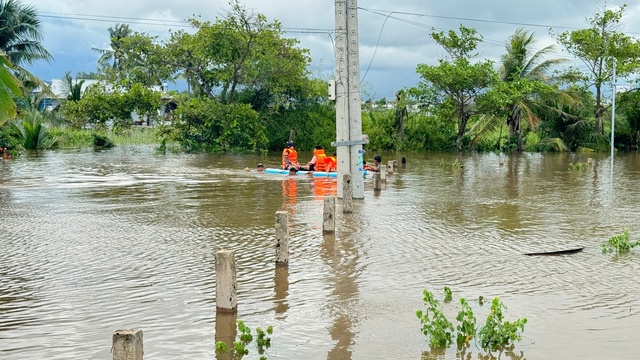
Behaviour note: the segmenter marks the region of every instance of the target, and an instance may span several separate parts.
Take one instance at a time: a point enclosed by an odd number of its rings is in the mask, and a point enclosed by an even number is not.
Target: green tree
[[[230,151],[240,149],[258,150],[266,148],[268,142],[264,128],[258,120],[258,113],[246,104],[223,104],[205,97],[195,98],[181,104],[176,111],[175,124],[177,131],[176,139],[189,151],[205,150],[210,151]]]
[[[624,115],[626,122],[622,128],[622,132],[626,133],[629,151],[638,151],[638,141],[640,138],[640,89],[635,89],[625,93],[620,98],[620,105],[619,109],[622,115]],[[616,130],[621,128],[617,127]]]
[[[251,92],[254,98],[248,101],[257,104],[262,108],[289,103],[291,99],[290,94],[299,94],[301,89],[309,86],[307,68],[310,61],[307,50],[298,48],[296,39],[285,37],[280,23],[276,21],[269,22],[264,15],[251,13],[237,1],[231,1],[231,9],[223,19],[218,19],[214,22],[202,22],[196,19],[190,21],[197,31],[193,34],[182,31],[173,33],[171,39],[167,45],[167,61],[172,65],[174,74],[182,72],[196,95],[217,98],[223,103],[234,103],[240,101],[247,101],[247,97],[238,100],[239,91]]]
[[[615,60],[617,64],[617,75],[623,77],[636,71],[640,65],[640,45],[639,41],[619,31],[626,5],[622,5],[617,9],[607,9],[605,2],[602,6],[602,11],[587,19],[590,28],[562,32],[556,36],[557,41],[570,53],[580,59],[587,67],[586,79],[589,86],[595,87],[595,116],[596,120],[595,129],[598,134],[604,134],[603,118],[606,108],[603,102],[602,85],[611,80]]]
[[[105,71],[110,68],[117,69],[121,69],[123,56],[124,56],[121,47],[122,40],[133,34],[128,24],[117,24],[113,27],[108,28],[110,43],[110,49],[105,49],[93,48],[93,50],[101,54],[100,58],[98,59],[98,63]]]
[[[555,85],[559,81],[550,74],[553,67],[567,61],[564,59],[545,59],[544,57],[554,51],[552,44],[534,52],[532,48],[535,42],[533,33],[529,33],[522,29],[518,29],[509,39],[506,46],[506,53],[502,56],[499,74],[504,86],[498,87],[499,92],[509,95],[506,104],[508,132],[508,140],[510,144],[517,143],[516,151],[524,151],[522,136],[521,121],[523,117],[530,129],[534,129],[540,122],[536,109],[543,105],[546,97],[553,96],[570,99],[566,92],[559,91]]]
[[[135,32],[120,39],[118,45],[119,60],[118,61],[118,67],[105,68],[106,79],[110,82],[128,88],[137,83],[148,87],[153,86],[162,86],[165,81],[172,81],[170,67],[166,64],[165,57],[166,52],[163,46],[158,41],[156,36],[152,36],[143,33]]]
[[[416,71],[422,79],[412,93],[419,93],[419,97],[429,96],[427,88],[433,88],[438,102],[446,107],[454,107],[457,119],[457,130],[456,147],[458,151],[462,151],[463,145],[463,137],[470,118],[474,113],[474,104],[478,96],[496,81],[497,75],[493,68],[493,63],[488,60],[476,63],[470,61],[477,56],[475,49],[482,38],[475,29],[465,27],[461,25],[459,34],[452,30],[447,33],[441,32],[431,33],[432,38],[446,50],[450,56],[449,60],[439,59],[438,65],[419,64]]]
[[[50,62],[53,58],[41,43],[42,39],[42,35],[40,29],[41,22],[33,5],[25,5],[16,0],[0,0],[0,48],[8,57],[11,63],[17,66],[21,66],[34,63],[32,62],[42,59]]]

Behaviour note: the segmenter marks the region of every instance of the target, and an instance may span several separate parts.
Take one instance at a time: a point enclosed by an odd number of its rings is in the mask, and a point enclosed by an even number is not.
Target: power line
[[[173,20],[146,18],[134,17],[128,17],[104,15],[47,12],[43,12],[38,16],[45,18],[67,20],[75,20],[99,22],[115,22],[140,25],[146,25],[168,27],[175,26],[188,28],[192,27],[191,22],[184,20]],[[318,28],[304,28],[294,27],[290,28],[284,27],[282,29],[285,33],[308,34],[332,34],[334,30]]]

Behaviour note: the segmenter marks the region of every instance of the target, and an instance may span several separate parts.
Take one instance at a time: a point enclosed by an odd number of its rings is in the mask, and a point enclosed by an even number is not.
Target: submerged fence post
[[[220,312],[237,312],[237,291],[236,268],[234,250],[224,249],[216,252],[215,262],[216,270],[216,310]]]
[[[385,165],[380,165],[380,169],[379,170],[381,181],[386,182],[387,168],[387,166]]]
[[[276,211],[276,217],[275,222],[276,240],[275,249],[276,265],[288,265],[289,257],[289,225],[288,216],[289,216],[287,211]]]
[[[351,175],[345,174],[343,177],[343,213],[353,213],[353,196],[351,179]]]
[[[113,335],[112,344],[112,360],[143,360],[143,335],[142,330],[127,329],[125,330],[116,330]]]
[[[388,161],[388,165],[387,166],[388,170],[388,174],[392,175],[394,171],[393,160],[389,160],[391,161]]]
[[[335,208],[336,204],[335,197],[325,197],[324,201],[323,212],[323,233],[335,233]]]
[[[393,166],[394,172],[397,172],[398,168],[398,162],[397,160],[393,160]]]
[[[373,177],[373,189],[376,190],[381,190],[381,176],[380,172],[374,172]]]

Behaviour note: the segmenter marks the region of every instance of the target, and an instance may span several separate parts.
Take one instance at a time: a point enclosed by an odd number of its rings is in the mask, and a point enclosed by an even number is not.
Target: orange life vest
[[[325,158],[325,166],[326,170],[324,171],[337,171],[337,161],[336,157],[332,156],[330,156]]]
[[[319,171],[322,172],[326,171],[326,166],[325,162],[326,156],[324,149],[314,149],[314,156],[316,157],[316,161],[314,165],[315,171]]]
[[[286,158],[287,159],[288,158],[291,164],[297,165],[298,163],[297,158],[297,154],[296,150],[292,147],[290,148],[285,148],[282,155],[282,168],[286,170],[287,164]]]

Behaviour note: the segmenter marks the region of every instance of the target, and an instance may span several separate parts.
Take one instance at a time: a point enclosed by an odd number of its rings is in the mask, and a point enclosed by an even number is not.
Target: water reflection
[[[298,190],[298,186],[297,179],[294,177],[298,175],[291,175],[290,177],[282,181],[282,192],[283,202],[282,209],[287,211],[291,214],[295,213],[294,212],[297,196]]]
[[[354,327],[357,322],[356,315],[358,285],[357,284],[357,271],[358,251],[354,247],[351,239],[345,239],[337,241],[334,234],[325,234],[321,247],[321,256],[330,268],[331,276],[326,280],[333,290],[327,300],[326,308],[333,319],[333,323],[329,331],[331,337],[335,342],[335,346],[327,353],[327,360],[350,359],[352,354],[351,348],[355,335]]]
[[[334,178],[314,177],[313,182],[313,191],[314,199],[318,200],[322,200],[326,197],[333,196],[337,196],[337,180]]]
[[[237,313],[217,312],[216,314],[215,329],[215,343],[222,342],[227,346],[228,351],[216,351],[216,360],[231,360],[235,358],[232,349],[235,349],[233,344],[237,335],[237,328],[236,324],[237,320]]]
[[[335,346],[327,353],[327,359],[334,360],[352,358],[352,348],[356,334],[356,327],[359,323],[359,276],[363,270],[364,265],[360,263],[362,249],[360,236],[354,235],[360,230],[360,219],[352,214],[343,214],[341,226],[335,234],[324,234],[320,249],[320,256],[329,267],[330,275],[324,279],[332,289],[331,296],[327,297],[326,309],[333,319],[333,323],[329,331],[331,337],[335,342]],[[354,211],[358,211],[357,207],[362,207],[362,202],[354,202]]]
[[[281,320],[285,320],[286,318],[285,312],[289,309],[289,305],[287,301],[287,297],[289,293],[289,272],[288,265],[275,265],[274,284],[274,302],[275,306],[274,308],[276,315],[277,313],[276,319]]]
[[[513,346],[511,346],[501,351],[494,351],[495,355],[491,353],[477,353],[475,357],[479,360],[526,360],[523,351],[515,352]],[[452,350],[451,349],[437,348],[432,348],[428,351],[423,351],[422,353],[421,360],[443,360],[449,358],[445,355]],[[458,360],[471,360],[473,353],[468,347],[458,345],[455,357]]]

